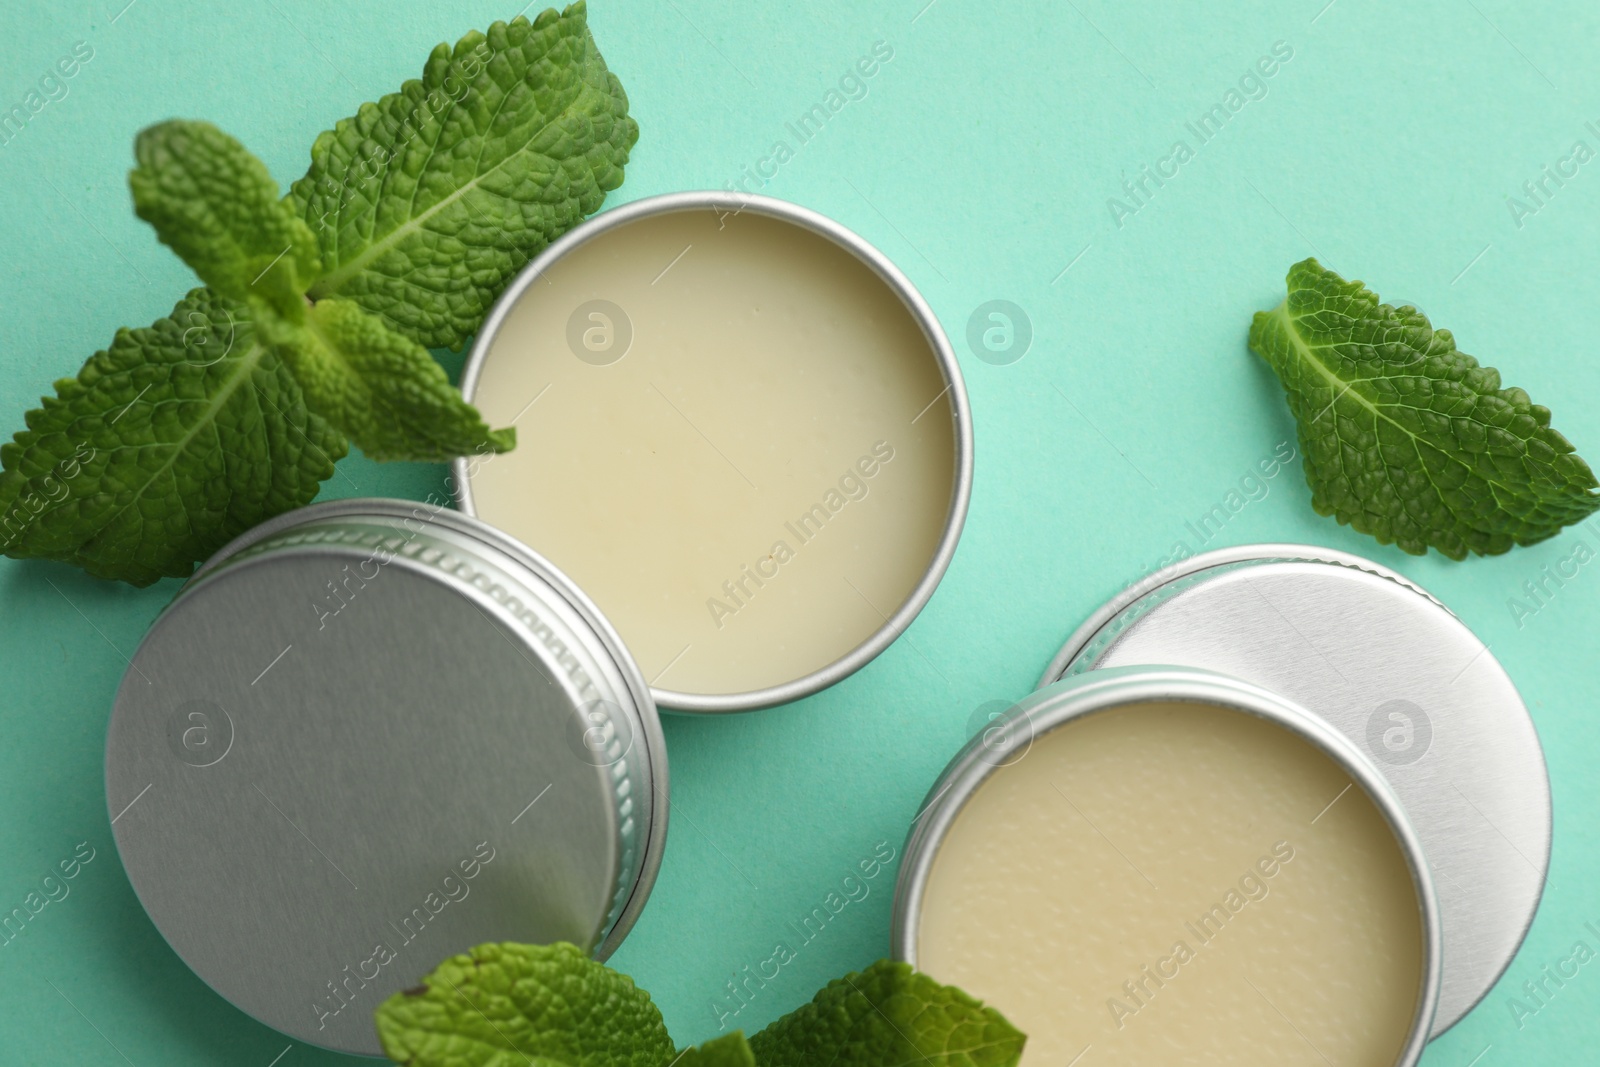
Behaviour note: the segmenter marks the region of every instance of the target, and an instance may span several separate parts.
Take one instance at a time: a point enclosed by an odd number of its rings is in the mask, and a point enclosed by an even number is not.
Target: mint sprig
[[[129,180],[136,211],[205,283],[149,328],[118,331],[114,342],[26,416],[27,428],[0,449],[0,553],[74,562],[96,575],[142,585],[191,573],[193,566],[253,524],[310,502],[352,441],[373,459],[435,461],[514,448],[514,430],[488,427],[424,347],[463,344],[514,271],[598,206],[616,185],[637,134],[623,91],[595,48],[581,3],[500,24],[435,49],[422,76],[318,137],[308,172],[283,199],[265,166],[236,140],[207,122],[174,120],[141,131]]]
[[[979,1067],[1015,1067],[1026,1039],[995,1010],[902,964],[885,960],[828,984],[812,1001],[747,1040],[737,1031],[699,1046],[676,1051],[654,1002],[632,980],[591,959],[573,945],[486,944],[444,962],[416,988],[391,996],[376,1009],[376,1026],[385,1053],[394,1061],[416,1067],[505,1067],[532,1062],[544,1067]]]
[[[1296,420],[1314,510],[1415,555],[1432,547],[1454,559],[1497,553],[1544,540],[1600,509],[1597,478],[1563,435],[1550,427],[1550,412],[1518,388],[1502,388],[1499,373],[1457,349],[1449,330],[1435,330],[1416,307],[1385,305],[1359,281],[1349,282],[1308,258],[1289,269],[1287,299],[1275,309],[1255,314],[1248,345],[1277,372]]]

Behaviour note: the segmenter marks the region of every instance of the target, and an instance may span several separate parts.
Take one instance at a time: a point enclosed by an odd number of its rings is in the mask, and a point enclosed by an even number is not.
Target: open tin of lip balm
[[[1175,953],[1097,888],[1112,883],[1119,849],[1135,894],[1174,882],[1193,889],[1208,915],[1210,895],[1223,894],[1228,937],[1258,927],[1257,951],[1304,976],[1333,957],[1304,958],[1314,941],[1268,925],[1271,899],[1257,907],[1256,889],[1285,896],[1263,870],[1233,884],[1231,901],[1191,844],[1253,803],[1264,833],[1282,803],[1238,797],[1240,782],[1271,786],[1288,757],[1250,750],[1232,735],[1171,711],[1115,752],[1090,734],[1052,728],[1145,689],[1140,698],[1227,706],[1215,685],[1241,687],[1309,722],[1350,780],[1303,828],[1306,842],[1351,818],[1356,785],[1381,810],[1417,878],[1424,916],[1437,896],[1435,947],[1424,952],[1424,993],[1409,1036],[1386,1051],[1381,1042],[1350,1062],[1413,1062],[1425,1040],[1452,1026],[1486,995],[1514,956],[1537,910],[1549,861],[1551,817],[1548,777],[1536,732],[1517,690],[1488,649],[1437,599],[1389,568],[1353,555],[1302,545],[1256,545],[1202,554],[1148,577],[1113,599],[1080,627],[1046,670],[1039,691],[996,720],[950,764],[915,823],[897,891],[895,952],[1007,1010],[1007,996],[1027,996],[961,973],[1008,957],[1017,942],[1075,939],[1087,960],[1133,951],[1126,973],[1059,1041],[1066,1059],[1093,1042],[1097,1063],[1148,1038],[1191,1042],[1208,1024],[1185,1012],[1204,1002],[1206,984],[1168,973],[1205,975],[1207,960],[1227,959],[1227,942],[1188,915],[1193,952]],[[1328,1031],[1331,1010],[1374,988],[1367,978],[1351,978],[1296,1014],[1276,993],[1293,981],[1242,991],[1247,1001],[1214,1004],[1219,1020],[1270,1003],[1274,1014],[1255,1020],[1313,1062],[1338,1061],[1347,1035],[1371,1037],[1376,1019],[1394,1030],[1393,996],[1365,1004]],[[1085,865],[1098,881],[1070,869],[1034,908],[995,906],[1021,843],[1005,818],[1032,828],[1041,843],[1027,863]],[[1393,974],[1395,937],[1373,938],[1380,924],[1355,914],[1335,927],[1373,956],[1372,974]],[[1208,775],[1210,786],[1151,810],[1142,795]],[[928,953],[929,900],[943,899],[938,950]],[[1249,1043],[1219,1039],[1216,1051],[1252,1063]],[[1309,871],[1265,853],[1279,874]],[[1214,688],[1208,696],[1193,689],[1196,672]],[[988,949],[971,930],[987,921]],[[1172,841],[1170,849],[1150,851],[1149,838]],[[1358,849],[1342,861],[1347,870],[1362,863]],[[1128,874],[1136,863],[1155,885]],[[1151,1031],[1164,1015],[1175,1030]],[[1062,838],[1073,827],[1085,840]],[[1301,783],[1321,780],[1304,769]]]
[[[962,750],[935,783],[907,841],[892,921],[894,955],[993,1005],[1029,1036],[1022,1066],[1072,1063],[1091,1049],[1096,1064],[1145,1064],[1158,1062],[1414,1064],[1421,1054],[1435,1010],[1441,961],[1437,902],[1420,843],[1386,781],[1351,742],[1306,710],[1252,683],[1189,668],[1137,667],[1097,671],[1048,686],[1025,699]]]
[[[1172,664],[1205,668],[1256,683],[1309,709],[1359,747],[1391,784],[1422,844],[1439,893],[1446,962],[1434,1035],[1452,1027],[1484,997],[1509,965],[1534,918],[1548,871],[1552,821],[1548,774],[1536,730],[1516,688],[1489,649],[1438,600],[1396,572],[1357,555],[1304,545],[1267,543],[1199,554],[1138,583],[1101,608],[1074,633],[1043,674],[1041,685],[1102,668],[1138,664]]]
[[[665,841],[668,782],[663,741],[649,689],[606,619],[564,575],[514,540],[471,517],[409,501],[334,501],[282,515],[223,547],[181,590],[140,644],[117,694],[107,740],[106,787],[115,840],[130,881],[157,928],[195,973],[241,1010],[299,1040],[346,1053],[380,1055],[371,1012],[388,995],[411,986],[442,959],[482,941],[575,942],[606,958],[632,927],[653,885]]]
[[[845,678],[886,648],[925,606],[954,553],[970,495],[973,444],[969,406],[955,356],[931,309],[901,272],[861,237],[813,211],[774,199],[697,191],[650,198],[599,214],[549,246],[507,289],[481,329],[462,375],[462,390],[492,425],[516,424],[520,446],[504,455],[463,458],[454,465],[459,506],[533,546],[575,580],[613,621],[663,706],[690,713],[743,711],[801,698]]]

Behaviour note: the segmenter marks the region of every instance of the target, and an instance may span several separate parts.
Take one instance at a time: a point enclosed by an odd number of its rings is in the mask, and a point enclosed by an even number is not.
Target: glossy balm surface
[[[492,341],[472,398],[491,425],[516,425],[517,449],[473,464],[471,487],[476,514],[530,545],[574,579],[612,621],[653,686],[682,693],[734,694],[781,685],[831,665],[871,637],[914,591],[936,553],[951,504],[956,464],[951,402],[932,346],[895,292],[849,251],[795,224],[755,214],[694,210],[639,218],[600,233],[559,259],[521,295]]]
[[[917,967],[992,1004],[1028,1035],[1023,1067],[1134,1064],[1378,1067],[1396,1062],[1412,1026],[1423,973],[1423,930],[1418,895],[1403,852],[1379,809],[1337,764],[1298,734],[1242,712],[1198,704],[1139,704],[1087,715],[1040,736],[1022,759],[996,770],[964,806],[938,850],[926,887],[917,939]]]

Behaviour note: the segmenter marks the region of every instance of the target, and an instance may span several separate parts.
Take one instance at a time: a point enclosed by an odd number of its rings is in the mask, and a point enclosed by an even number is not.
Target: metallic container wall
[[[576,940],[604,959],[632,928],[659,868],[667,820],[667,771],[658,718],[643,679],[603,617],[558,571],[502,533],[463,515],[402,501],[349,499],[282,515],[229,544],[198,572],[152,627],[123,680],[107,738],[107,792],[116,842],[136,892],[169,943],[216,991],[259,1019],[307,1042],[355,1054],[379,1055],[370,1012],[383,997],[408,986],[445,956],[486,940]],[[329,575],[343,585],[348,601],[307,597]]]
[[[1080,718],[1121,706],[1152,702],[1189,702],[1234,709],[1280,725],[1313,744],[1335,762],[1365,791],[1387,822],[1406,859],[1416,891],[1423,940],[1422,979],[1411,1029],[1395,1067],[1412,1067],[1425,1051],[1438,1001],[1442,961],[1439,908],[1426,857],[1400,803],[1386,781],[1354,745],[1310,712],[1260,687],[1208,671],[1189,668],[1149,666],[1133,668],[1109,668],[1049,685],[1024,698],[994,723],[1017,746]],[[941,842],[975,791],[1010,757],[997,758],[983,734],[971,739],[947,766],[928,793],[907,838],[893,906],[891,949],[893,956],[916,967],[918,930],[924,893]]]
[[[866,665],[901,635],[927,603],[953,558],[970,501],[973,473],[973,432],[970,406],[957,358],[931,307],[900,270],[876,248],[839,223],[803,207],[769,197],[696,190],[650,197],[603,212],[564,235],[528,264],[501,296],[480,329],[462,373],[461,388],[467,400],[472,399],[492,342],[518,299],[547,269],[578,246],[610,230],[642,218],[685,211],[708,211],[723,215],[749,213],[786,221],[830,240],[859,259],[891,289],[919,325],[944,378],[953,415],[956,449],[950,504],[938,548],[913,592],[866,641],[832,664],[781,685],[735,694],[688,693],[659,688],[652,689],[656,703],[671,711],[698,713],[744,712],[797,700],[833,685]],[[458,505],[468,516],[476,513],[468,474],[471,461],[463,456],[452,463]]]

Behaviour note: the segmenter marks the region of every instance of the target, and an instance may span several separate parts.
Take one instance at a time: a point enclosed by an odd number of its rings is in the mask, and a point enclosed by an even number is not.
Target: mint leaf
[[[585,4],[575,3],[562,14],[547,10],[531,24],[522,16],[434,49],[419,81],[412,81],[316,138],[307,175],[293,184],[289,201],[316,233],[326,274],[309,289],[312,298],[346,297],[423,346],[457,348],[474,332],[511,276],[546,245],[601,205],[606,191],[617,187],[638,132],[621,85],[607,68],[587,29]]]
[[[319,271],[316,241],[309,228],[279,199],[278,188],[263,164],[231,136],[206,122],[173,120],[141,130],[135,141],[136,168],[128,175],[137,215],[153,225],[161,241],[170,247],[216,292],[233,300],[262,299],[282,314],[297,318],[304,306],[303,293]]]
[[[830,983],[808,1004],[787,1015],[750,1039],[749,1045],[761,1067],[1014,1067],[1018,1062],[1026,1039],[998,1013],[953,987],[944,986],[906,964],[882,960],[865,969]]]
[[[1469,553],[1497,554],[1550,537],[1600,508],[1596,477],[1565,437],[1550,427],[1550,412],[1518,388],[1502,388],[1499,373],[1457,350],[1449,330],[1435,330],[1417,308],[1386,306],[1358,281],[1350,283],[1308,258],[1289,269],[1287,299],[1275,309],[1255,314],[1248,343],[1277,372],[1297,424],[1315,510],[1416,555],[1431,547],[1458,561]]]
[[[146,585],[164,576],[181,577],[229,540],[268,517],[310,502],[347,445],[321,417],[307,410],[300,386],[287,368],[258,338],[246,307],[197,288],[149,328],[119,330],[109,349],[93,355],[76,377],[57,381],[55,394],[26,416],[27,428],[0,449],[0,551],[15,558],[45,557],[75,563],[97,576]]]
[[[415,1067],[564,1067],[665,1067],[676,1050],[650,997],[628,978],[592,960],[572,944],[533,945],[484,944],[440,964],[419,988],[393,995],[378,1007],[375,1020],[384,1051],[392,1060]]]
[[[311,407],[348,435],[368,456],[376,460],[446,461],[460,455],[499,452],[515,447],[515,429],[490,430],[428,352],[415,342],[393,331],[348,300],[323,300],[307,311],[302,325],[274,324],[271,338],[298,378]]]
[[[670,1067],[755,1067],[755,1060],[749,1045],[741,1033],[736,1031],[693,1048],[684,1049],[672,1062]]]

